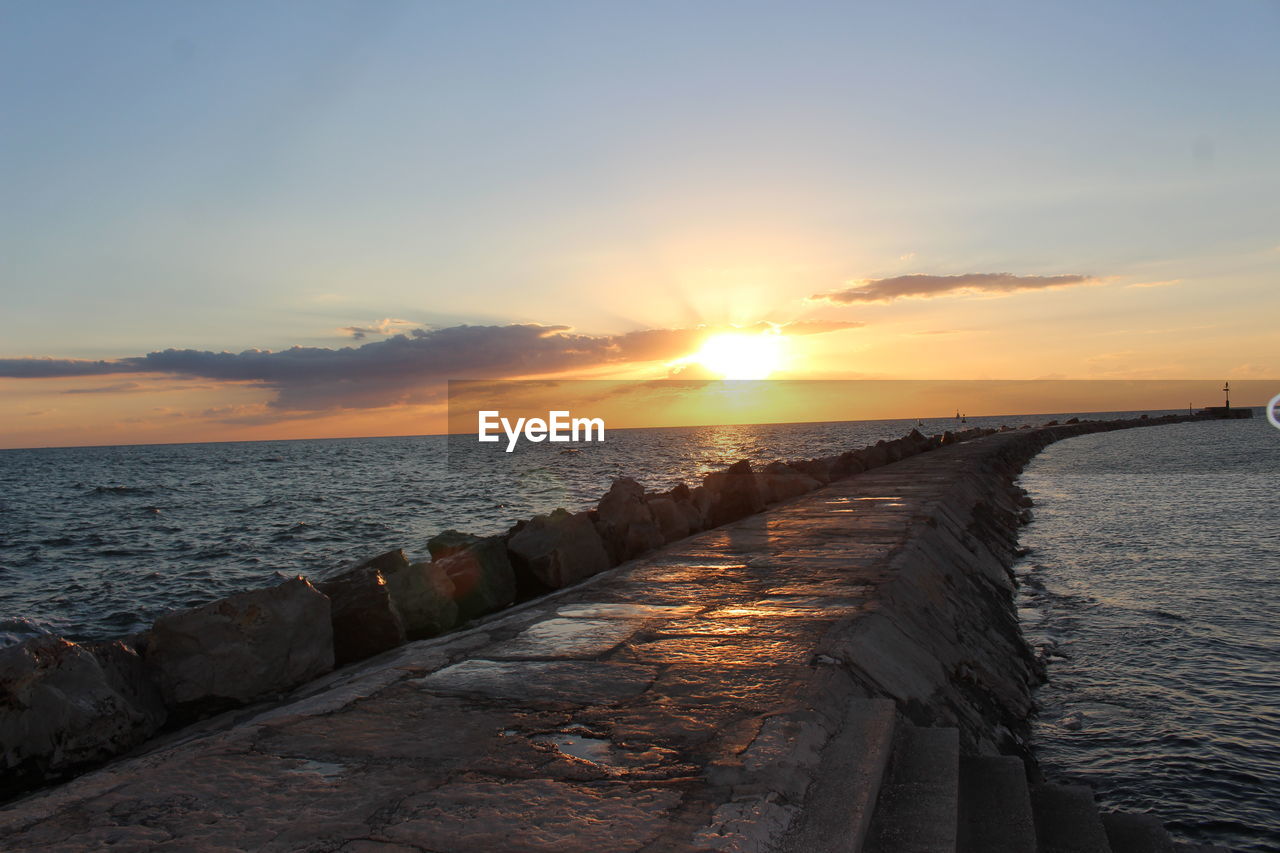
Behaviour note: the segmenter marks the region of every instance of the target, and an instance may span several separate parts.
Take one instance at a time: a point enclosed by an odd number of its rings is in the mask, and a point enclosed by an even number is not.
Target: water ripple
[[[1048,666],[1051,682],[1039,692],[1042,710],[1034,728],[1035,747],[1049,776],[1093,784],[1108,807],[1153,812],[1188,840],[1215,843],[1246,851],[1280,851],[1280,647],[1280,601],[1275,594],[1280,551],[1273,524],[1280,515],[1280,493],[1273,487],[1280,472],[1280,441],[1263,421],[1162,426],[1158,443],[1145,430],[1077,437],[1050,447],[1028,467],[1021,481],[1037,501],[1036,518],[1022,536],[1034,554],[1015,570],[1022,579],[1019,607],[1036,613],[1023,626]]]

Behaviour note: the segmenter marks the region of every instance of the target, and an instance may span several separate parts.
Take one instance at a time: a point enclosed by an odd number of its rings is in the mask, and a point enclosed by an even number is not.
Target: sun
[[[727,379],[757,380],[766,378],[780,368],[782,352],[782,335],[776,332],[766,332],[755,334],[727,332],[712,335],[705,340],[699,350],[688,359]]]

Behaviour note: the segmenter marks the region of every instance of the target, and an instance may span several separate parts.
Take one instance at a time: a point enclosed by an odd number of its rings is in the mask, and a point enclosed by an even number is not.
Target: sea
[[[1182,424],[1073,437],[1050,446],[1030,463],[1020,480],[1035,501],[1034,520],[1019,537],[1031,551],[1017,566],[1023,631],[1047,662],[1049,683],[1039,691],[1040,712],[1033,725],[1033,746],[1047,778],[1092,785],[1106,808],[1153,813],[1181,838],[1242,851],[1280,851],[1280,433],[1263,416],[1248,420]]]
[[[1259,417],[1080,436],[1052,445],[1032,462],[1020,480],[1036,500],[1035,519],[1022,533],[1031,553],[1016,566],[1023,629],[1047,663],[1050,682],[1040,690],[1034,739],[1046,776],[1094,785],[1106,807],[1155,813],[1183,838],[1228,845],[1233,850],[1280,851],[1280,442],[1280,432]],[[820,423],[610,430],[603,443],[519,444],[512,455],[465,437],[432,436],[40,449],[0,451],[0,647],[46,632],[85,641],[142,631],[159,614],[300,574],[321,579],[357,561],[397,547],[424,558],[428,538],[447,528],[488,535],[558,506],[577,511],[594,505],[616,477],[629,476],[656,491],[746,458],[756,463],[830,455],[921,429],[926,435],[968,426],[1013,427],[1078,417],[1105,419],[1139,414],[1058,412],[1033,415]]]

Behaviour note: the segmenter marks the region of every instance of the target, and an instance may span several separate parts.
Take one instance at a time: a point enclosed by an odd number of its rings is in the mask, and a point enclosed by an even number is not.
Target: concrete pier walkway
[[[1044,836],[1038,849],[1108,850],[1101,818],[1076,797],[1030,796],[1017,758],[995,756],[1017,746],[1016,720],[1028,710],[1037,670],[1017,631],[1007,570],[1018,506],[1007,485],[1035,437],[1022,430],[942,448],[835,483],[765,512],[678,542],[554,595],[502,613],[471,629],[398,649],[316,681],[283,704],[240,711],[178,734],[138,754],[0,809],[0,849],[359,851],[498,851],[1033,850],[1056,819],[1090,846],[1056,847]]]

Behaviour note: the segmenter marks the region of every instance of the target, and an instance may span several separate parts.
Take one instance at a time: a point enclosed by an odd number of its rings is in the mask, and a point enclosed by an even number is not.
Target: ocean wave
[[[94,495],[126,496],[133,495],[150,495],[162,490],[162,487],[130,486],[119,485],[117,486],[95,486],[89,490],[87,494]]]
[[[18,644],[32,638],[44,635],[52,635],[58,633],[50,623],[35,619],[24,617],[0,617],[0,648],[4,648]]]

